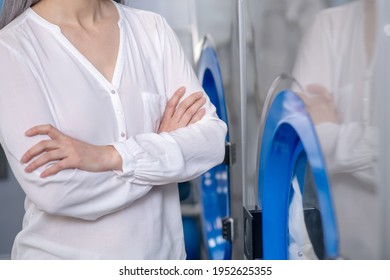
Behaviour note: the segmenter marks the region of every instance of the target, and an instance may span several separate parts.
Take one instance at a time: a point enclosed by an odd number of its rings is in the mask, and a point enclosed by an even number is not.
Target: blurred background
[[[390,63],[388,54],[390,29],[390,4],[385,0],[357,0],[353,1],[321,0],[126,0],[125,4],[135,8],[149,10],[163,15],[175,31],[204,88],[217,108],[218,115],[228,124],[229,132],[226,141],[226,162],[193,181],[179,184],[187,254],[189,259],[390,259],[390,222],[388,217],[390,193],[388,189],[390,156],[387,146],[390,130],[387,124],[389,80],[386,76]],[[0,259],[9,259],[14,237],[21,228],[24,196],[6,162],[4,155],[0,150]]]

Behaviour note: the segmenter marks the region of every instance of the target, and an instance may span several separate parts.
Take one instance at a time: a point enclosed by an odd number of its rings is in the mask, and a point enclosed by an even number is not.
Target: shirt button
[[[125,137],[126,135],[126,133],[122,132],[121,135],[121,137]]]
[[[123,112],[119,110],[117,111],[118,115],[121,115],[122,113]]]
[[[115,94],[117,92],[115,90],[111,90],[111,94]]]

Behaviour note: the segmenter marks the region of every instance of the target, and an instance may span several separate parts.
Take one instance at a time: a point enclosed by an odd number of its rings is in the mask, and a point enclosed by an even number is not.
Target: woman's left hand
[[[54,163],[43,171],[40,176],[43,178],[56,174],[62,170],[75,168],[91,172],[102,172],[112,170],[122,170],[122,160],[119,154],[113,146],[98,146],[89,144],[73,138],[66,135],[51,125],[40,125],[32,128],[26,132],[26,136],[31,137],[39,135],[47,135],[52,139],[48,140],[43,140],[28,150],[23,156],[21,160],[23,164],[29,163],[25,169],[26,172],[30,173],[50,162]]]
[[[181,101],[182,96],[183,97],[186,90],[185,87],[181,87],[175,92],[168,102],[165,109],[158,131],[158,133],[175,131],[174,130],[185,127],[191,124],[193,124],[202,119],[206,112],[202,107],[206,102],[203,92],[199,91],[191,94]]]

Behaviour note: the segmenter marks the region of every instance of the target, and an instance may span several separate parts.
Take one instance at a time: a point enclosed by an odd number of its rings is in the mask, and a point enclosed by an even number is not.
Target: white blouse
[[[374,69],[375,53],[372,59],[366,58],[365,40],[364,1],[354,1],[348,4],[325,10],[319,13],[314,24],[304,39],[295,65],[294,76],[303,87],[312,84],[320,84],[329,90],[332,95],[340,119],[340,123],[327,122],[317,125],[316,130],[321,144],[331,181],[335,207],[340,234],[340,250],[342,257],[356,259],[374,259],[379,257],[380,248],[379,227],[378,196],[376,180],[377,176],[378,151],[377,138],[377,122],[375,112],[375,73]]]
[[[29,9],[0,31],[0,140],[16,178],[26,194],[23,230],[17,235],[12,252],[12,259],[185,259],[185,252],[177,182],[191,180],[223,160],[226,125],[217,116],[214,106],[208,100],[205,106],[206,116],[195,124],[167,133],[156,134],[167,101],[180,86],[186,86],[186,95],[202,89],[174,33],[161,16],[116,4],[120,17],[120,49],[113,78],[110,83],[66,38],[59,27],[50,23]],[[39,177],[42,168],[30,174],[26,173],[20,159],[27,150],[47,136],[25,137],[24,132],[33,126],[49,123],[71,137],[93,144],[102,145],[113,144],[123,158],[123,173],[113,172],[92,173],[76,169],[66,170],[45,179]]]

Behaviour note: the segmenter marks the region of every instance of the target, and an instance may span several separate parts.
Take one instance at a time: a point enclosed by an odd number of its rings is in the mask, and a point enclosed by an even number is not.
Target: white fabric
[[[289,207],[288,231],[289,233],[288,260],[314,260],[319,258],[316,255],[308,233],[305,222],[304,217],[303,199],[298,180],[295,175],[291,183],[293,194]]]
[[[342,257],[356,259],[370,259],[379,257],[379,226],[378,199],[376,190],[377,138],[374,91],[373,62],[366,58],[364,35],[364,1],[356,1],[349,4],[325,10],[318,15],[312,28],[306,35],[301,46],[293,74],[303,87],[312,84],[321,84],[331,92],[338,112],[340,116],[340,123],[321,123],[316,128],[322,147],[331,181],[334,200],[340,235],[340,249]]]
[[[13,259],[184,259],[185,255],[178,191],[176,182],[190,180],[222,161],[224,154],[224,143],[227,126],[217,117],[215,109],[209,101],[205,106],[207,112],[205,117],[197,123],[170,133],[155,134],[167,101],[177,88],[184,85],[187,89],[186,95],[202,89],[173,32],[162,17],[152,13],[133,9],[117,4],[120,17],[120,49],[114,76],[112,82],[107,81],[92,65],[64,36],[58,26],[51,24],[30,9],[0,31],[0,140],[15,175],[26,194],[26,212],[23,223],[23,229],[16,238],[12,255]],[[97,145],[113,144],[123,158],[123,172],[92,173],[79,170],[66,170],[46,179],[40,179],[41,169],[31,174],[24,173],[24,166],[18,162],[25,151],[46,137],[25,137],[24,132],[32,126],[50,123],[72,137]]]

